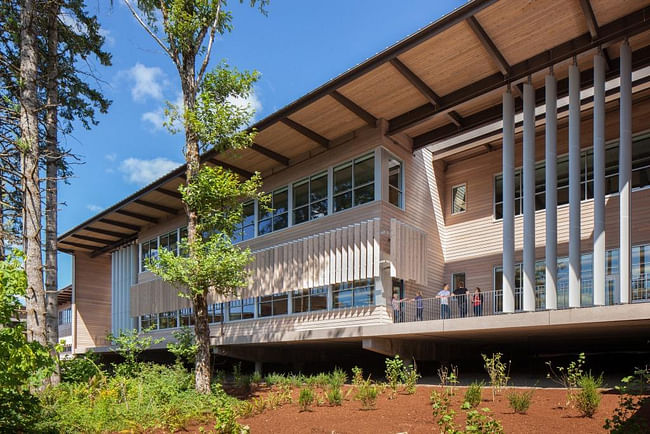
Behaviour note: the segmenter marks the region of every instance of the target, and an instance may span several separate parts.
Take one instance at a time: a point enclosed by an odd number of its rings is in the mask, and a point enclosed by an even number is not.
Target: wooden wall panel
[[[426,250],[420,247],[426,245],[427,234],[423,231],[413,226],[408,225],[393,218],[390,222],[390,249],[391,261],[393,265],[390,276],[414,282],[420,285],[427,285],[426,274],[422,272],[426,269],[427,259],[426,254]]]
[[[82,253],[76,253],[75,258],[74,277],[75,283],[76,329],[76,352],[85,352],[87,349],[108,344],[106,337],[111,329],[111,255],[102,255],[94,258]]]

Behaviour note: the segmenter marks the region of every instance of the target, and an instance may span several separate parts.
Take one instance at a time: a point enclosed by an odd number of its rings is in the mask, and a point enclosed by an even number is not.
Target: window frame
[[[405,180],[404,169],[404,162],[396,157],[389,153],[387,155],[386,161],[388,173],[388,179],[386,180],[387,186],[388,197],[385,199],[388,203],[401,209],[405,209],[405,189],[404,184]],[[391,169],[390,164],[391,160],[397,161],[399,169],[398,178],[398,183],[399,187],[394,187],[390,182],[391,172],[390,174]],[[394,204],[391,200],[391,189],[392,189],[398,192],[398,204]]]
[[[344,162],[333,167],[332,174],[332,214],[345,211],[365,204],[370,203],[376,200],[376,196],[374,187],[376,182],[376,177],[375,162],[376,156],[374,151],[360,156]],[[357,185],[356,182],[355,168],[356,164],[364,162],[368,160],[372,160],[373,174],[370,181],[363,184]],[[347,168],[349,167],[351,171],[350,188],[336,192],[335,190],[336,186],[335,181],[336,172]],[[366,188],[372,185],[373,187],[372,200],[361,203],[356,203],[357,191],[363,188]],[[342,209],[336,209],[336,199],[345,195],[350,193],[350,206]]]
[[[468,196],[467,181],[459,184],[453,185],[451,188],[451,201],[450,199],[451,210],[450,208],[451,215],[457,215],[462,214],[467,212]],[[454,191],[461,187],[465,187],[464,194],[464,209],[458,211],[454,211],[455,203],[455,198]]]
[[[329,215],[329,203],[330,199],[329,184],[329,171],[326,169],[315,174],[303,178],[295,182],[291,183],[292,204],[291,215],[291,221],[293,226],[305,223],[325,217]],[[325,178],[325,196],[313,201],[312,194],[312,182],[315,180]],[[307,185],[307,202],[296,207],[296,187],[299,187],[305,184]],[[320,203],[325,203],[325,210],[324,214],[317,217],[314,217],[312,212],[313,206]],[[296,211],[306,209],[307,213],[307,219],[303,221],[296,223]]]

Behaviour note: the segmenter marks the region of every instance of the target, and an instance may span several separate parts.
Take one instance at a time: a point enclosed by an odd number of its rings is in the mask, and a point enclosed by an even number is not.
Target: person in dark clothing
[[[422,292],[418,290],[416,297],[414,298],[416,306],[416,321],[422,321],[423,319],[423,309],[424,311]]]
[[[453,291],[453,295],[456,296],[457,303],[460,317],[467,317],[467,296],[468,290],[465,288],[463,280],[458,282],[458,287]]]
[[[479,287],[476,287],[474,292],[472,296],[472,303],[474,312],[474,316],[482,316],[482,312],[483,296]]]

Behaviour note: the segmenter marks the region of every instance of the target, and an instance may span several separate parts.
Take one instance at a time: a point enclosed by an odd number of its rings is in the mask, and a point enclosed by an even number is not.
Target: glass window
[[[328,286],[308,289],[293,291],[292,298],[292,305],[294,313],[310,312],[328,309],[327,308],[327,304]]]
[[[288,313],[288,295],[286,292],[281,294],[276,294],[268,296],[263,296],[259,298],[258,307],[258,316],[261,317],[275,316],[280,315],[284,315]]]
[[[229,319],[232,321],[245,319],[254,318],[254,312],[255,298],[248,298],[246,299],[234,300],[229,302]]]
[[[159,248],[161,249],[163,248],[175,254],[177,253],[178,241],[178,232],[179,231],[175,230],[160,236],[159,241]]]
[[[193,326],[194,324],[194,319],[193,310],[190,306],[190,308],[186,308],[180,309],[179,313],[180,321],[180,325],[181,327],[186,326]]]
[[[208,317],[210,323],[219,323],[223,321],[223,303],[208,304]]]
[[[146,242],[141,243],[141,256],[140,271],[143,272],[146,270],[146,263],[147,259],[157,257],[158,245],[158,239],[156,238]]]
[[[155,330],[158,329],[158,314],[145,314],[147,315],[142,315],[140,318],[140,329],[141,331],[149,329]]]
[[[66,308],[68,309],[60,310],[58,313],[58,323],[59,325],[72,323],[71,322],[71,308]]]
[[[394,158],[388,158],[388,171],[389,177],[388,182],[389,196],[388,198],[390,203],[398,207],[403,207],[403,182],[402,163]]]
[[[187,227],[181,227],[179,230],[179,240],[181,244],[183,243],[187,243],[188,232],[187,231]],[[179,255],[186,257],[189,255],[188,249],[186,248],[181,248],[183,247],[179,248]]]
[[[288,226],[288,189],[285,187],[280,189],[276,190],[271,193],[271,198],[270,209],[265,210],[258,206],[258,235],[263,235],[270,232],[285,228]]]
[[[328,180],[327,171],[299,181],[293,184],[293,223],[297,224],[316,219],[327,215],[328,209]]]
[[[337,284],[333,286],[333,309],[369,306],[374,305],[374,283],[372,279],[368,279],[366,280]]]
[[[254,225],[255,227],[254,215],[255,201],[249,201],[244,203],[242,207],[242,221],[237,225],[233,234],[233,243],[235,243],[253,238],[254,236]]]
[[[369,154],[334,168],[334,212],[336,212],[369,202],[374,200],[374,154]]]
[[[462,213],[462,212],[466,211],[466,184],[456,186],[452,187],[452,214]]]
[[[169,312],[164,312],[159,314],[159,328],[162,329],[170,328],[174,328],[178,327],[177,311],[171,311]]]

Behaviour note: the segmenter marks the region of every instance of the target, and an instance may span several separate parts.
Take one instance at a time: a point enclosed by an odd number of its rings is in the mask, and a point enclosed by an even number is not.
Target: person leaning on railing
[[[417,291],[416,296],[414,299],[416,306],[416,321],[422,321],[423,319],[424,301],[423,303],[422,291]]]
[[[445,284],[442,290],[438,292],[436,298],[440,299],[440,311],[441,319],[448,319],[450,316],[449,299],[451,295],[448,284]]]
[[[455,297],[460,317],[467,317],[467,299],[468,289],[464,285],[464,281],[458,281],[458,287],[453,291],[453,295],[457,297]]]
[[[482,316],[482,310],[483,296],[479,287],[476,287],[474,292],[472,295],[472,303],[474,311],[474,316]]]

